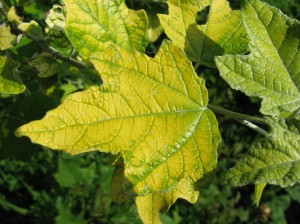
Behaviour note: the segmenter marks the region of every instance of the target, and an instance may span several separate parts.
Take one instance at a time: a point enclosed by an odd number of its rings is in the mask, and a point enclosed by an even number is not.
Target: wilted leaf
[[[104,52],[92,55],[91,60],[104,79],[104,85],[100,87],[93,87],[85,91],[70,95],[59,107],[51,111],[41,120],[32,122],[19,128],[16,133],[18,136],[27,135],[32,141],[54,149],[60,149],[73,154],[97,150],[116,154],[121,153],[125,166],[125,176],[132,184],[137,194],[144,195],[153,192],[168,191],[175,188],[177,183],[184,180],[193,183],[215,168],[217,160],[217,146],[220,140],[217,122],[213,113],[206,107],[208,99],[207,92],[203,80],[196,75],[191,64],[185,57],[183,52],[169,43],[164,43],[154,59],[138,52],[125,51],[113,46]]]
[[[298,119],[288,120],[288,125],[283,121],[269,121],[272,131],[270,135],[266,139],[251,146],[246,156],[234,167],[228,171],[224,178],[225,183],[228,183],[235,186],[242,186],[251,183],[258,184],[265,183],[279,185],[283,187],[291,186],[300,181],[300,120]]]
[[[161,23],[166,33],[173,43],[183,49],[184,49],[189,59],[211,67],[215,67],[214,57],[217,55],[222,55],[225,53],[235,54],[236,53],[244,53],[247,49],[247,45],[248,39],[240,17],[240,10],[231,10],[229,3],[225,0],[203,0],[199,1],[189,0],[168,0],[169,10],[169,15],[159,15]],[[208,19],[205,25],[197,25],[196,20],[197,13],[204,10],[206,7],[210,7]]]
[[[123,0],[92,0],[88,1],[82,0],[65,0],[67,14],[66,27],[66,32],[70,40],[84,58],[87,58],[94,52],[102,51],[111,44],[117,45],[126,49],[133,49],[144,52],[148,42],[147,39],[147,18],[146,14],[143,10],[135,11],[128,9]]]
[[[17,62],[9,58],[0,56],[0,92],[3,93],[14,94],[18,94],[24,92],[26,87],[25,87],[17,77],[16,74],[16,70],[19,65]]]
[[[295,111],[300,105],[300,93],[299,89],[300,85],[300,50],[300,22],[290,18],[285,15],[278,9],[256,0],[245,1],[242,12],[243,18],[247,32],[251,39],[250,46],[250,55],[242,55],[232,56],[228,55],[216,57],[216,63],[222,76],[232,88],[239,90],[250,96],[256,96],[262,98],[261,113],[268,115],[278,115],[284,111]]]

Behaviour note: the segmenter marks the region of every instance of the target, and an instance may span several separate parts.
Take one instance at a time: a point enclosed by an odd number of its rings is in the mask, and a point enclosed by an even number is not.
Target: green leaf
[[[30,65],[37,69],[38,73],[38,76],[42,78],[46,78],[51,76],[58,72],[59,68],[59,63],[53,58],[52,54],[51,54],[47,52],[42,52],[42,53],[36,56],[33,60],[29,62]]]
[[[75,215],[72,212],[71,208],[67,207],[63,204],[63,199],[60,197],[59,197],[56,202],[56,206],[58,210],[59,214],[55,219],[55,223],[58,224],[72,223],[73,224],[86,224],[87,222],[84,218],[84,213],[82,210],[79,214]]]
[[[220,137],[215,116],[207,107],[208,96],[203,79],[199,78],[194,71],[191,63],[185,57],[184,52],[169,43],[164,43],[154,59],[138,52],[125,51],[117,47],[112,47],[101,53],[94,54],[91,59],[97,69],[103,77],[104,85],[100,87],[93,87],[85,91],[70,95],[57,109],[48,112],[42,120],[32,122],[21,127],[16,131],[16,135],[30,137],[32,141],[54,149],[60,149],[73,154],[97,150],[114,154],[121,153],[125,166],[125,177],[131,182],[136,193],[140,195],[145,195],[152,192],[168,191],[176,187],[177,183],[186,179],[192,183],[198,180],[215,168],[217,161],[217,147]]]
[[[254,202],[258,208],[259,204],[263,191],[267,185],[266,183],[261,183],[256,185],[255,186],[255,197]]]
[[[166,33],[173,43],[184,50],[190,60],[212,67],[215,67],[214,57],[217,55],[222,55],[225,53],[233,54],[240,53],[244,53],[247,49],[247,45],[248,39],[240,17],[240,10],[231,10],[229,3],[225,0],[204,0],[200,1],[188,0],[168,0],[169,10],[169,15],[159,15],[161,23]],[[197,13],[204,10],[208,5],[210,8],[206,25],[197,25],[196,20]]]
[[[60,157],[58,163],[58,171],[54,176],[56,180],[62,187],[66,187],[70,188],[85,184],[87,185],[91,184],[94,178],[95,174],[95,163],[93,163],[87,167],[83,168],[82,165],[82,158],[78,156],[76,157]]]
[[[145,223],[162,223],[160,220],[160,213],[169,209],[176,201],[179,198],[185,199],[191,203],[196,203],[199,195],[199,191],[195,191],[193,184],[189,181],[183,180],[177,184],[175,188],[168,192],[156,192],[148,194],[144,196],[140,196],[136,197],[136,203],[138,210],[140,216],[144,224]]]
[[[264,140],[252,145],[244,158],[237,163],[235,167],[231,168],[224,176],[224,182],[236,186],[242,186],[250,183],[259,184],[263,183],[279,185],[283,187],[291,186],[300,181],[300,119],[292,119],[284,123],[284,120],[274,121],[268,121],[272,129],[270,135]]]
[[[9,26],[5,26],[5,25],[0,27],[0,50],[5,50],[13,47],[16,42],[17,36],[11,33],[11,28]]]
[[[216,58],[216,63],[220,71],[221,75],[233,89],[240,90],[250,96],[254,96],[262,98],[262,104],[260,112],[267,115],[278,115],[282,112],[287,111],[295,111],[300,105],[300,93],[299,89],[300,85],[300,53],[299,49],[300,37],[300,25],[299,21],[289,18],[278,9],[256,0],[245,1],[242,12],[244,22],[247,32],[251,39],[250,46],[250,55],[239,55],[235,56],[227,55]]]
[[[43,41],[44,39],[43,31],[42,28],[36,21],[32,20],[29,22],[25,22],[21,23],[18,25],[18,29],[22,30],[26,35],[32,39],[38,41]]]
[[[93,0],[89,1],[81,0],[64,0],[67,12],[66,27],[65,27],[67,35],[72,43],[84,58],[87,58],[94,52],[102,51],[111,44],[117,45],[126,49],[133,49],[144,52],[148,42],[147,37],[147,18],[146,13],[142,10],[138,11],[134,11],[127,8],[124,0]]]
[[[0,93],[17,94],[24,92],[26,87],[25,87],[17,77],[16,74],[16,69],[18,68],[19,64],[19,63],[9,58],[0,56]]]

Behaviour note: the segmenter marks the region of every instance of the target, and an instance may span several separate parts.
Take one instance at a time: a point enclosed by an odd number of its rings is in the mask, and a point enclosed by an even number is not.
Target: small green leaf
[[[27,35],[31,38],[35,40],[40,41],[44,40],[43,30],[42,29],[36,21],[33,20],[29,22],[24,22],[19,24],[18,27],[21,30]]]
[[[278,9],[256,0],[245,1],[242,12],[244,22],[247,32],[251,39],[250,46],[250,55],[240,55],[234,56],[228,55],[216,57],[216,63],[220,71],[221,75],[233,89],[240,90],[250,96],[256,96],[262,98],[262,104],[260,112],[266,115],[278,115],[282,112],[287,111],[293,111],[300,107],[300,72],[300,53],[299,49],[300,37],[300,22],[290,18],[285,15]]]
[[[59,63],[55,60],[51,54],[47,52],[43,52],[35,57],[32,61],[29,62],[29,64],[37,69],[39,73],[38,72],[38,76],[42,78],[46,78],[51,76],[58,72],[59,68]]]
[[[146,14],[143,10],[135,11],[128,9],[124,0],[92,0],[88,1],[82,0],[64,0],[67,12],[66,29],[67,35],[72,43],[84,58],[87,58],[94,52],[102,51],[111,44],[117,45],[126,49],[133,49],[144,52],[148,42],[147,33],[147,18]]]
[[[217,146],[220,140],[220,136],[215,116],[207,107],[208,96],[203,79],[199,78],[194,71],[191,62],[185,58],[184,52],[169,43],[164,43],[154,59],[136,51],[132,52],[121,49],[117,47],[112,47],[103,52],[92,55],[91,59],[97,69],[102,75],[104,82],[102,87],[93,87],[85,91],[70,95],[59,107],[51,111],[41,120],[32,122],[19,128],[15,133],[19,136],[26,135],[34,142],[44,145],[53,149],[60,149],[73,154],[98,150],[115,154],[120,153],[124,159],[125,171],[125,176],[133,185],[133,189],[140,195],[145,195],[152,192],[168,191],[176,187],[177,183],[184,179],[195,182],[214,169],[217,162]]]
[[[261,183],[256,185],[255,186],[255,197],[254,202],[258,208],[259,204],[263,191],[267,184],[265,183]]]
[[[16,74],[16,70],[19,66],[18,62],[15,61],[6,57],[4,57],[0,56],[0,92],[3,93],[14,94],[18,94],[24,92],[26,87],[25,87],[17,77]]]
[[[224,182],[236,186],[242,186],[251,183],[258,184],[265,183],[279,185],[282,187],[292,186],[300,181],[300,119],[292,119],[285,122],[280,120],[278,121],[268,121],[272,129],[271,134],[266,139],[251,146],[245,157],[237,163],[237,165],[229,170],[224,177]]]
[[[0,27],[0,50],[5,50],[13,47],[16,42],[17,36],[11,33],[11,28],[9,26],[5,26],[5,25]]]
[[[211,67],[215,67],[214,57],[217,55],[222,55],[225,53],[233,54],[240,53],[244,53],[247,49],[248,38],[247,38],[245,30],[243,26],[239,10],[231,10],[229,3],[225,0],[204,0],[200,1],[188,0],[168,0],[169,10],[169,15],[159,15],[161,23],[168,37],[172,40],[174,44],[183,49],[184,49],[189,59]],[[196,20],[196,16],[199,11],[203,11],[206,7],[210,7],[207,23],[204,25],[197,25]]]
[[[58,171],[54,176],[56,180],[59,184],[60,186],[70,188],[75,187],[81,185],[87,185],[91,184],[94,178],[95,174],[95,163],[93,163],[87,167],[81,167],[82,165],[82,158],[78,156],[73,157],[69,157],[65,156],[67,157],[60,157],[58,163]]]
[[[150,223],[162,223],[160,220],[160,213],[165,211],[169,209],[171,205],[175,203],[178,198],[184,199],[194,204],[198,200],[199,192],[194,190],[194,185],[189,181],[183,180],[177,184],[175,188],[168,192],[154,192],[144,196],[139,196],[135,199],[139,214],[142,220],[145,224]]]

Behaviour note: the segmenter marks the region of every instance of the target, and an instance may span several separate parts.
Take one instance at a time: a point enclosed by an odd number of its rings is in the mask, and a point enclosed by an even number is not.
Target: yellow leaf
[[[5,26],[0,27],[0,50],[5,50],[13,47],[16,42],[17,37],[15,36],[17,35],[12,34],[10,28],[11,27],[3,25]]]
[[[218,55],[229,54],[244,53],[247,49],[248,40],[246,32],[242,24],[241,16],[239,10],[231,10],[229,3],[225,0],[203,0],[199,1],[189,0],[168,0],[169,10],[169,15],[159,15],[161,23],[166,33],[175,45],[183,49],[190,60],[212,67],[215,67],[214,57]],[[196,16],[199,11],[203,11],[208,5],[210,8],[206,25],[197,25],[196,20]]]
[[[176,201],[179,198],[185,199],[191,203],[196,203],[200,192],[194,190],[193,182],[186,179],[181,181],[177,184],[175,188],[168,192],[154,192],[144,196],[140,196],[136,197],[136,203],[140,217],[145,224],[149,223],[153,224],[162,223],[160,220],[160,213],[165,211],[169,209]]]
[[[64,0],[67,12],[66,27],[65,27],[67,35],[72,43],[84,58],[88,58],[93,52],[102,51],[111,44],[117,45],[126,49],[133,49],[144,52],[148,42],[147,39],[147,17],[145,11],[142,10],[136,11],[128,9],[124,0]]]
[[[198,77],[194,71],[191,62],[186,59],[183,51],[166,42],[162,46],[154,59],[135,51],[126,51],[114,46],[101,53],[95,53],[90,58],[96,68],[101,74],[105,84],[100,87],[93,87],[85,91],[70,95],[58,108],[48,112],[42,120],[34,121],[19,128],[16,133],[18,136],[27,135],[32,141],[54,149],[60,149],[73,154],[97,150],[115,154],[120,153],[124,159],[125,169],[125,177],[133,184],[133,188],[138,195],[145,195],[152,192],[168,191],[176,187],[177,183],[185,179],[196,181],[215,168],[217,161],[217,148],[220,138],[216,119],[213,113],[206,107],[208,99],[207,91],[204,84],[204,80]]]

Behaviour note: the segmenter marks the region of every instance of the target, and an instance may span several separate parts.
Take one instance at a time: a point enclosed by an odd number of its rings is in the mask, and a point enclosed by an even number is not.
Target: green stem
[[[232,119],[239,120],[241,121],[246,120],[251,122],[260,124],[267,125],[267,123],[264,118],[260,117],[252,116],[244,114],[239,113],[225,109],[221,107],[209,104],[208,105],[207,107],[212,110],[212,111],[216,113],[221,114]]]
[[[208,107],[210,109],[214,112],[220,114],[238,121],[240,123],[261,134],[265,136],[268,136],[268,132],[254,124],[252,123],[258,123],[263,125],[267,125],[267,123],[264,119],[264,118],[247,115],[231,111],[218,106],[212,105],[209,104]]]
[[[265,136],[268,136],[269,135],[268,132],[263,129],[252,123],[247,120],[236,120],[240,123],[259,133]]]
[[[27,35],[27,37],[28,37],[39,44],[41,48],[45,51],[50,53],[56,58],[66,62],[76,67],[81,70],[81,69],[85,69],[86,67],[85,63],[78,61],[69,57],[67,57],[63,55],[57,50],[47,45],[47,44],[44,40],[40,40],[31,35]]]
[[[194,69],[196,72],[199,67],[200,67],[201,63],[199,60],[194,66]]]
[[[44,50],[49,52],[50,53],[56,58],[66,62],[76,67],[81,70],[81,69],[85,69],[86,67],[85,63],[78,61],[69,57],[64,56],[57,50],[53,48],[48,46],[49,45],[45,45],[43,49]]]

